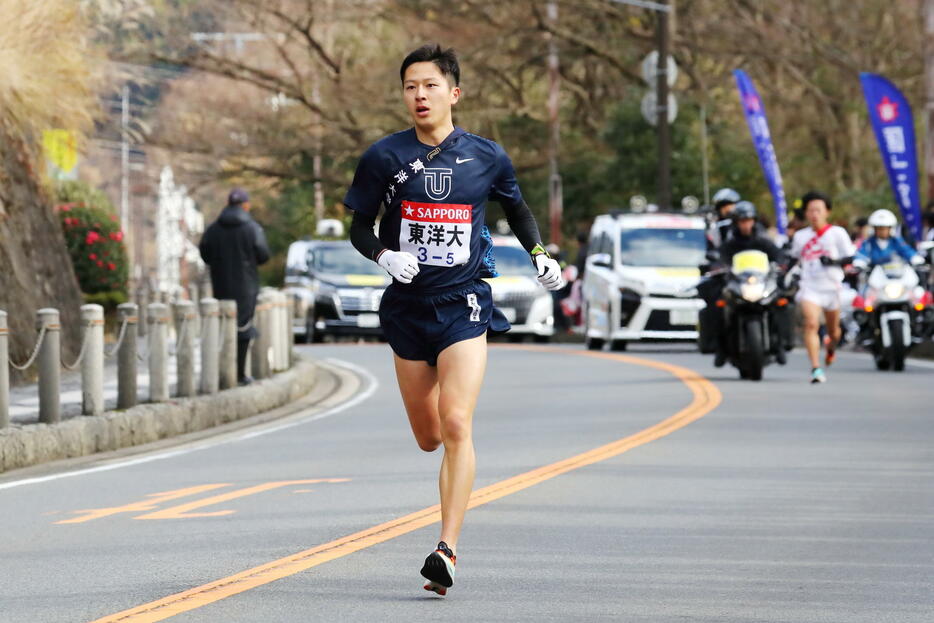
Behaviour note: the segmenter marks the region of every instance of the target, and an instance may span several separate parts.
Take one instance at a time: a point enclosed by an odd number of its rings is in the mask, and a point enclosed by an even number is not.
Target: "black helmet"
[[[736,221],[744,219],[757,219],[757,212],[754,204],[748,201],[739,201],[735,206],[732,215],[733,219]]]

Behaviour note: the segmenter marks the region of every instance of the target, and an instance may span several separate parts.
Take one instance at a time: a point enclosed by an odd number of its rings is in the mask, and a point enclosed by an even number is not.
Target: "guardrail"
[[[147,331],[144,340],[138,334],[141,309],[133,302],[118,305],[117,316],[120,324],[116,341],[108,350],[104,343],[104,312],[100,305],[89,304],[81,306],[82,340],[77,359],[72,364],[62,359],[60,340],[61,330],[59,311],[50,307],[36,312],[36,343],[26,361],[18,364],[9,358],[9,332],[6,312],[0,309],[0,429],[10,426],[9,405],[10,399],[9,366],[22,370],[38,366],[39,423],[55,423],[61,420],[60,387],[62,369],[72,371],[80,368],[82,392],[82,415],[99,415],[104,412],[104,361],[116,357],[118,385],[117,409],[125,409],[138,404],[137,372],[140,363],[148,365],[149,403],[169,400],[169,362],[175,358],[177,383],[176,396],[183,397],[214,393],[237,386],[236,356],[238,331],[246,331],[255,325],[257,332],[250,349],[252,376],[260,380],[292,367],[291,296],[271,289],[260,291],[253,320],[245,326],[237,327],[237,302],[204,297],[197,306],[192,301],[179,301],[174,304],[150,303],[145,308]],[[200,347],[200,370],[196,371],[195,349]],[[174,349],[169,345],[170,329],[174,329]]]

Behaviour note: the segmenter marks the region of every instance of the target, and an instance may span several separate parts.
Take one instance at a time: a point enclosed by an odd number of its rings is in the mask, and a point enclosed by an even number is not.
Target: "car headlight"
[[[758,302],[765,296],[765,284],[758,282],[756,283],[747,283],[741,284],[740,291],[742,298],[750,302]]]
[[[905,289],[904,285],[900,283],[889,283],[884,286],[883,291],[885,296],[890,299],[896,299],[900,298],[904,295]]]

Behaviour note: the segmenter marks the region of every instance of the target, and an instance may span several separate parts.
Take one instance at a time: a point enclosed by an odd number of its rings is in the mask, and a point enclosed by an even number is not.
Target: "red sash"
[[[800,255],[802,260],[811,259],[807,257],[812,248],[818,243],[820,239],[827,231],[831,229],[832,225],[828,223],[818,231],[815,234],[803,247]]]

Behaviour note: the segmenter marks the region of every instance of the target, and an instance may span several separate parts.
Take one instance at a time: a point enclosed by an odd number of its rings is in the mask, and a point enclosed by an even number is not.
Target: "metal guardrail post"
[[[104,314],[102,306],[94,304],[82,305],[80,314],[84,333],[85,350],[81,359],[82,399],[82,414],[87,415],[101,415],[104,411],[103,383],[104,351]]]
[[[201,329],[201,394],[214,394],[218,392],[219,384],[219,342],[220,328],[219,303],[217,299],[211,297],[207,297],[200,300],[202,322]]]
[[[45,335],[38,354],[39,376],[39,423],[56,423],[60,421],[60,383],[61,361],[60,342],[61,332],[59,310],[52,308],[44,308],[37,311],[37,330],[45,329]]]
[[[9,363],[8,336],[7,313],[4,311],[0,311],[0,429],[8,427],[10,422],[9,415]]]
[[[261,292],[258,296],[253,322],[258,334],[253,342],[251,357],[252,369],[252,375],[257,379],[263,379],[270,376],[270,346],[269,315],[270,307],[269,298],[267,292]]]
[[[225,389],[237,387],[237,305],[235,300],[220,300],[219,304],[220,322],[219,339],[220,343],[219,372],[219,389]]]
[[[196,395],[195,352],[195,335],[197,331],[197,313],[194,302],[184,300],[178,302],[174,305],[176,326],[176,362],[177,390],[176,395],[182,397],[192,397]]]
[[[122,410],[137,405],[137,360],[138,338],[138,305],[129,302],[118,305],[118,318],[121,324],[126,323],[126,330],[118,352],[118,389],[117,408]]]
[[[151,402],[160,402],[165,401],[169,398],[168,375],[168,346],[167,342],[169,315],[168,306],[162,303],[150,303],[147,307],[147,312],[149,351],[149,398]]]

